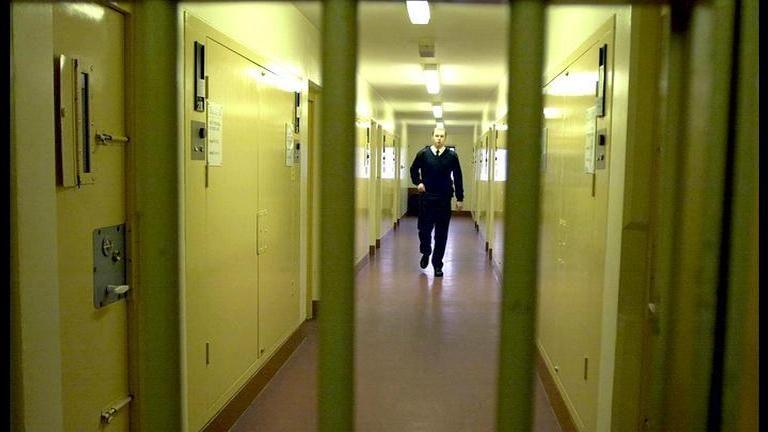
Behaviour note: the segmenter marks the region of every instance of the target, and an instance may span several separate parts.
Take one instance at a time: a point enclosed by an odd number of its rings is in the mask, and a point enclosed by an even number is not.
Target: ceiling
[[[359,5],[359,40],[358,69],[361,75],[394,110],[396,120],[414,124],[435,124],[430,105],[435,100],[443,103],[446,126],[472,125],[480,122],[483,110],[489,102],[495,102],[494,92],[506,71],[506,40],[508,20],[507,4],[474,3],[470,4],[430,2],[431,19],[428,25],[414,25],[409,22],[405,1],[362,1]],[[441,91],[439,95],[429,95],[423,82],[421,63],[438,63],[440,68]],[[321,25],[321,6],[319,2],[296,1],[295,6],[319,29]],[[433,39],[435,50],[434,59],[422,59],[419,54],[419,40]]]

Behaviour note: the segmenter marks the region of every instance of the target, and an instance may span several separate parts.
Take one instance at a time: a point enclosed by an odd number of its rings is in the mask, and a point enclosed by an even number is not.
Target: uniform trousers
[[[451,198],[429,196],[428,194],[422,194],[420,201],[419,213],[417,226],[420,243],[420,253],[427,255],[432,254],[431,261],[435,269],[442,269],[443,265],[443,258],[445,251],[447,240],[449,224],[451,216]],[[432,233],[433,227],[435,232],[434,239],[434,251],[432,248]]]

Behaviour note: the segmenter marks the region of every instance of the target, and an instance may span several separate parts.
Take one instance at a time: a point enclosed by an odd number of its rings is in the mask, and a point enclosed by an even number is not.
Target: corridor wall
[[[622,243],[626,248],[628,241],[637,242],[639,238],[623,239],[625,176],[627,147],[633,136],[639,137],[644,131],[631,128],[627,112],[631,103],[628,90],[635,76],[630,76],[632,7],[627,6],[552,6],[547,8],[547,24],[544,84],[569,69],[573,77],[583,73],[582,66],[571,67],[603,33],[608,48],[608,120],[603,124],[609,145],[608,162],[603,175],[598,170],[596,180],[583,192],[578,192],[583,177],[585,116],[581,106],[570,106],[552,97],[544,97],[545,117],[542,154],[542,195],[539,257],[537,341],[539,354],[577,429],[587,431],[611,429],[613,402],[614,369],[617,341],[617,317],[620,275],[630,270],[621,268]],[[503,265],[503,227],[488,223],[488,219],[503,220],[504,196],[498,192],[485,197],[480,186],[477,219],[482,234],[484,222],[496,229],[487,230],[494,253],[494,265]],[[504,124],[507,107],[507,78],[499,83],[495,104],[489,104],[484,112],[481,130],[487,131]],[[568,157],[573,158],[570,169],[563,163]],[[478,145],[481,152],[485,146],[484,135]],[[601,202],[597,207],[588,203],[596,198]],[[552,109],[560,107],[559,115],[552,115]],[[489,171],[499,170],[499,165],[489,166]],[[504,148],[504,142],[497,140],[497,148]],[[499,177],[492,172],[487,172],[488,178]],[[597,60],[583,60],[588,65]],[[584,261],[585,256],[595,257]]]
[[[314,290],[307,294],[307,255],[307,232],[317,232],[318,220],[308,220],[308,164],[304,162],[308,142],[307,103],[309,80],[321,86],[319,32],[291,3],[247,2],[221,3],[183,2],[178,9],[184,57],[179,69],[187,78],[180,94],[183,113],[184,185],[183,250],[183,398],[185,431],[202,430],[295,333],[310,311],[308,297],[318,301],[322,294]],[[191,159],[192,120],[208,124],[210,111],[196,112],[191,101],[193,94],[194,40],[207,44],[206,61],[210,102],[223,104],[223,162],[219,165]],[[364,80],[358,82],[358,106],[369,119],[374,116],[392,125],[392,111]],[[284,145],[290,129],[293,141],[304,144],[301,155],[288,160]],[[366,254],[370,225],[358,219],[357,228],[365,239],[364,252],[356,250],[356,263]],[[324,146],[315,139],[315,151],[332,151],[333,142]],[[295,92],[300,92],[297,124],[295,108]],[[358,209],[366,216],[369,210],[367,202]]]

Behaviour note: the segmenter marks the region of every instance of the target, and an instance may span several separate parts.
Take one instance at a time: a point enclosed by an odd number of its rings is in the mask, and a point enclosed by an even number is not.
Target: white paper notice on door
[[[285,166],[294,166],[294,136],[293,125],[287,121],[285,124]]]
[[[208,149],[207,162],[209,166],[221,166],[223,163],[223,156],[222,152],[223,146],[223,106],[219,104],[209,101],[207,112],[207,129]]]
[[[595,148],[596,116],[596,108],[593,106],[586,110],[585,129],[584,161],[584,167],[585,173],[594,174],[595,172]]]

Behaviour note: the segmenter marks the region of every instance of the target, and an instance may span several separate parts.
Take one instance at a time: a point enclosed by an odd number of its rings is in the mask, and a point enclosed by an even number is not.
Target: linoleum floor
[[[490,265],[481,239],[470,217],[452,217],[442,278],[434,278],[431,265],[424,270],[419,268],[418,242],[415,218],[407,217],[402,219],[398,229],[386,234],[371,261],[356,274],[356,327],[355,348],[356,430],[363,432],[482,432],[494,430],[494,420],[499,322],[500,287]],[[230,430],[234,432],[314,432],[317,427],[317,328],[315,320],[308,322],[308,336]],[[535,381],[534,431],[561,431],[538,376]]]

